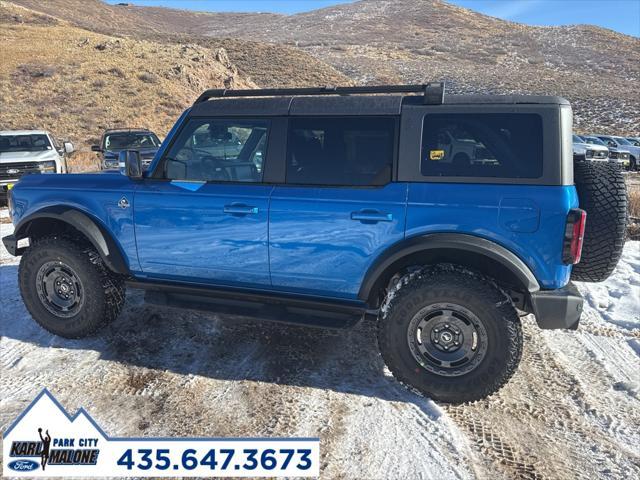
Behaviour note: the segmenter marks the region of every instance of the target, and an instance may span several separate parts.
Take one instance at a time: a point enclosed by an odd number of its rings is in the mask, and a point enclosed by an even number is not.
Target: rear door
[[[269,247],[271,274],[273,287],[306,294],[343,298],[356,298],[360,285],[369,266],[383,250],[404,237],[405,211],[407,184],[392,183],[392,173],[397,147],[398,120],[395,116],[361,117],[291,117],[289,121],[286,163],[286,183],[275,187],[271,197]]]
[[[134,205],[136,238],[140,267],[143,274],[150,277],[172,278],[179,281],[202,282],[242,286],[269,286],[268,239],[268,205],[272,187],[262,183],[272,121],[258,118],[191,118],[186,123],[164,155],[154,173],[155,178],[145,178],[136,192]]]

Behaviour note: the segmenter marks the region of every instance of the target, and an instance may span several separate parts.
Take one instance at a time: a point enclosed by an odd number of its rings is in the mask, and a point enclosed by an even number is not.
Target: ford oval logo
[[[9,174],[16,174],[20,172],[20,170],[19,169],[15,169],[11,168],[13,169],[8,169],[7,172]]]
[[[33,471],[37,469],[39,464],[34,461],[30,460],[16,460],[9,463],[8,466],[11,469],[15,471]]]

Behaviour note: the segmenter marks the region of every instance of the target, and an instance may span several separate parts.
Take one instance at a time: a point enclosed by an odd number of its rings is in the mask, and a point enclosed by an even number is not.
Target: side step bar
[[[128,281],[127,287],[146,290],[145,301],[149,304],[240,316],[260,321],[264,320],[304,326],[338,329],[352,328],[367,314],[378,313],[368,310],[363,303],[349,302],[332,302],[314,299],[249,292],[237,290],[155,283],[151,282]]]

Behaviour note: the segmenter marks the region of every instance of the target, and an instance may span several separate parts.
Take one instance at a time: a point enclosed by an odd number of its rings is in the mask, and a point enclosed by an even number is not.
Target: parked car
[[[607,162],[574,162],[570,147],[572,109],[567,101],[558,97],[524,96],[444,96],[444,84],[429,85],[251,90],[207,90],[178,120],[147,171],[143,172],[138,150],[120,151],[123,173],[25,177],[11,190],[9,211],[16,230],[2,239],[9,253],[20,256],[19,283],[24,302],[35,321],[50,332],[68,338],[84,338],[116,318],[124,305],[126,286],[146,290],[145,301],[159,305],[231,313],[262,319],[346,329],[369,316],[386,366],[399,380],[441,402],[473,401],[495,392],[511,378],[520,360],[524,341],[519,316],[532,312],[542,329],[576,329],[584,301],[571,280],[602,281],[610,275],[622,254],[627,218],[626,190],[620,169]],[[440,140],[452,132],[475,143],[468,160],[455,162]],[[219,146],[235,138],[240,143],[232,149]],[[494,162],[474,162],[490,155]]]
[[[608,159],[609,161],[617,164],[623,168],[630,168],[630,152],[616,147],[607,145],[601,139],[597,137],[587,136],[582,136],[583,142],[590,146],[597,146],[603,148],[607,148],[608,152]]]
[[[111,129],[105,131],[101,138],[100,144],[92,146],[92,151],[96,152],[100,160],[100,170],[119,169],[118,156],[119,152],[130,149],[138,150],[140,153],[143,169],[147,168],[153,159],[160,146],[161,143],[156,134],[146,129]]]
[[[69,142],[63,142],[61,146],[49,132],[42,130],[16,130],[12,131],[0,131],[0,201],[6,201],[8,187],[15,183],[24,175],[34,173],[67,173],[66,155],[73,152],[73,145]]]
[[[574,160],[585,161],[583,160],[602,161],[609,161],[609,149],[605,146],[586,142],[584,138],[573,133],[573,152]]]
[[[630,170],[637,170],[640,165],[640,148],[633,145],[629,141],[622,137],[617,136],[597,135],[589,135],[591,136],[595,136],[601,139],[607,146],[630,152],[629,153],[630,163]]]

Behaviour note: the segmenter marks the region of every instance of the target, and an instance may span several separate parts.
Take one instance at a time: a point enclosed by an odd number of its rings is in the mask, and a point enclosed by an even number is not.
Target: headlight
[[[47,161],[43,162],[39,162],[38,167],[41,173],[55,173],[56,171],[56,162],[54,161]]]

